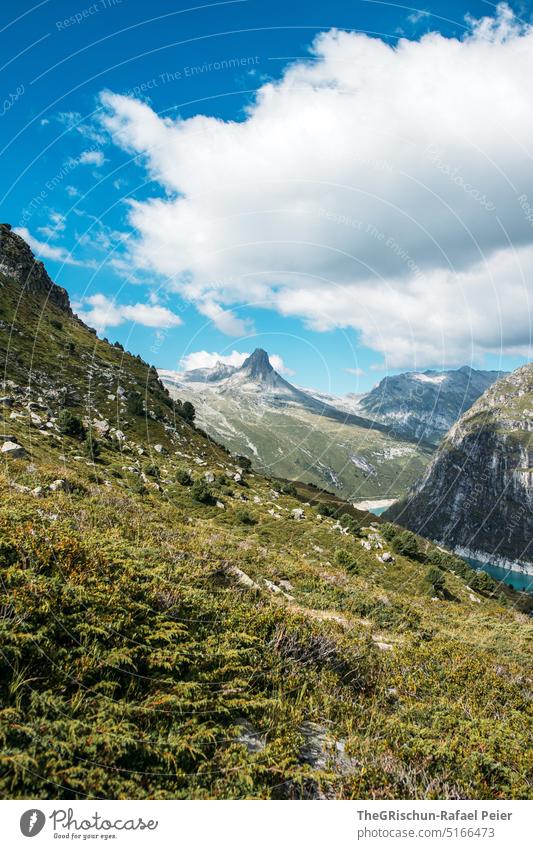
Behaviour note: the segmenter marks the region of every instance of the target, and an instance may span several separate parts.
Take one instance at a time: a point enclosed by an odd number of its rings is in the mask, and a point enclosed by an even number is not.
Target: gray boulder
[[[16,442],[8,440],[4,442],[0,450],[1,453],[7,456],[15,459],[27,457],[27,453],[23,447]]]

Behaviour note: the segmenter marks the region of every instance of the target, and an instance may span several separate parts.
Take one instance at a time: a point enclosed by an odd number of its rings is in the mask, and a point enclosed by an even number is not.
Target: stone
[[[235,482],[241,482],[242,480],[242,476],[241,474],[237,472],[238,473],[234,474],[233,479]]]
[[[204,480],[208,483],[214,483],[215,479],[215,475],[211,472],[208,472],[204,473]]]
[[[1,453],[5,455],[14,459],[23,458],[28,455],[25,449],[21,445],[16,442],[12,441],[5,441],[0,449]]]
[[[224,569],[226,573],[237,580],[237,582],[248,589],[260,590],[259,585],[252,580],[247,574],[235,565],[230,563],[226,563]]]
[[[216,507],[223,510],[225,509],[225,506],[221,501],[217,500],[216,503]]]
[[[388,551],[384,551],[381,555],[381,559],[383,563],[384,562],[394,563],[395,559],[393,555],[389,552]]]
[[[251,722],[244,718],[238,718],[235,723],[239,733],[236,739],[237,742],[245,746],[248,752],[251,754],[261,751],[265,748],[265,741]]]
[[[66,481],[62,479],[56,479],[50,484],[48,488],[53,492],[60,491],[66,491],[67,487]]]
[[[153,447],[155,452],[162,455],[166,453],[166,450],[162,444],[155,444]]]
[[[110,426],[107,420],[103,419],[99,420],[95,419],[92,424],[93,428],[98,431],[98,432],[102,437],[108,434],[110,430]]]
[[[296,520],[299,521],[303,519],[304,519],[304,510],[301,508],[295,508],[291,510],[291,517]]]

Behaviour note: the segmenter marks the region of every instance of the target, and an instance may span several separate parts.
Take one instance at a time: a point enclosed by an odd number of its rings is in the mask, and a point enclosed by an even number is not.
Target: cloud
[[[98,150],[88,150],[83,152],[82,152],[78,160],[80,164],[90,164],[94,165],[98,167],[104,164],[105,160],[104,154]]]
[[[56,237],[65,230],[66,226],[65,220],[63,215],[57,211],[51,210],[49,214],[49,223],[45,226],[38,228],[39,232],[48,239],[58,238]]]
[[[86,263],[73,258],[65,248],[48,244],[39,240],[32,236],[28,229],[24,227],[14,228],[14,232],[23,238],[27,242],[34,254],[43,259],[49,259],[69,265],[84,266]]]
[[[180,363],[180,368],[184,371],[188,371],[200,368],[212,368],[219,363],[230,365],[239,368],[248,356],[250,356],[250,352],[241,352],[234,350],[229,354],[221,354],[217,352],[210,352],[203,350],[202,351],[192,352],[181,358]],[[293,375],[294,371],[286,367],[281,357],[275,353],[269,356],[272,365],[280,374]]]
[[[364,370],[363,369],[359,367],[351,368],[348,367],[344,370],[348,373],[357,377],[359,377],[365,374]]]
[[[244,320],[237,318],[232,311],[223,309],[219,304],[212,300],[205,300],[198,305],[198,308],[201,313],[212,320],[213,324],[222,332],[231,336],[242,336],[249,332],[251,328],[251,324],[249,320]]]
[[[459,364],[491,352],[528,351],[530,303],[533,293],[533,171],[531,164],[533,73],[533,29],[518,22],[507,5],[499,4],[494,16],[471,22],[461,40],[430,31],[417,40],[399,39],[397,46],[365,35],[334,30],[318,35],[310,50],[311,61],[298,61],[288,67],[279,81],[263,83],[243,120],[234,122],[199,114],[187,119],[160,118],[147,103],[109,92],[102,93],[103,123],[115,144],[136,156],[151,178],[160,184],[162,197],[131,202],[129,216],[136,235],[130,246],[130,263],[166,278],[167,285],[194,303],[226,333],[242,334],[246,307],[263,307],[298,317],[315,329],[351,328],[392,367]]]
[[[429,11],[425,10],[417,10],[407,16],[407,19],[410,23],[415,24],[421,20],[426,19],[431,16],[430,15]]]
[[[107,327],[114,327],[129,321],[151,328],[172,328],[182,324],[181,318],[165,307],[139,303],[131,305],[120,304],[99,293],[83,299],[80,303],[73,305],[79,317],[91,326],[95,327],[100,332],[104,332]]]

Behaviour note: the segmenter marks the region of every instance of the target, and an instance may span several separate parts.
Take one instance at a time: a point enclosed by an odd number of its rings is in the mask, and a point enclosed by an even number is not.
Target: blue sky
[[[490,3],[425,3],[422,9],[391,2],[259,2],[255,0],[197,5],[156,0],[111,0],[28,3],[22,0],[0,11],[5,101],[0,109],[2,217],[26,235],[56,281],[67,288],[78,310],[105,335],[162,368],[175,369],[191,354],[246,352],[259,345],[281,357],[294,382],[336,392],[364,391],[390,371],[471,363],[487,368],[514,367],[529,358],[527,322],[518,331],[506,314],[499,280],[509,281],[501,232],[524,256],[518,265],[523,278],[533,232],[525,172],[505,160],[500,138],[472,159],[467,156],[477,143],[474,130],[465,125],[460,140],[423,137],[430,172],[445,182],[424,241],[382,211],[392,205],[387,186],[398,184],[404,218],[417,217],[417,233],[425,226],[425,203],[404,188],[421,178],[413,165],[408,175],[385,145],[366,169],[377,173],[368,205],[362,202],[368,188],[348,162],[364,131],[340,137],[332,120],[330,145],[313,165],[315,140],[324,145],[324,124],[331,113],[323,95],[327,88],[350,98],[342,131],[373,122],[380,140],[390,131],[383,118],[396,111],[394,134],[412,138],[421,132],[417,104],[402,106],[402,93],[391,96],[392,79],[405,70],[407,99],[410,79],[423,79],[416,52],[380,59],[379,43],[396,46],[401,38],[416,42],[431,30],[462,44],[472,38],[472,22],[497,13]],[[513,27],[500,7],[499,17],[511,31],[494,35],[478,24],[471,52],[490,49],[501,66],[502,98],[506,95],[508,50],[528,38],[529,4],[513,7],[521,22]],[[461,333],[454,318],[452,289],[458,280],[468,315]],[[454,102],[438,79],[431,82],[449,123],[456,121]],[[291,215],[315,215],[311,239],[305,227],[280,224],[290,207]],[[524,316],[528,287],[517,278],[514,310]],[[426,46],[427,63],[448,62],[440,42]],[[310,54],[316,36],[336,29],[349,34],[346,40],[330,37]],[[277,218],[251,227],[259,212],[258,196]],[[499,104],[480,112],[475,129],[488,127]],[[241,246],[258,241],[257,232],[273,234],[257,252]],[[352,78],[339,78],[356,64],[366,102]],[[394,301],[411,306],[396,327]],[[163,248],[152,228],[169,221]],[[270,101],[254,116],[257,89]],[[237,124],[236,144],[243,153],[224,150]],[[441,344],[428,339],[427,324],[433,319]],[[343,184],[342,198],[318,187]],[[232,223],[214,226],[225,206]],[[302,66],[289,87],[286,68]],[[280,174],[284,193],[270,191]],[[359,194],[353,203],[346,198],[355,185]],[[328,170],[311,181],[325,160]],[[217,199],[206,202],[206,185]],[[189,247],[204,237],[207,247]],[[284,79],[285,89],[267,85]],[[309,114],[317,116],[316,136]],[[101,100],[104,90],[116,99]],[[498,182],[505,170],[506,189]],[[461,233],[452,223],[461,217]]]

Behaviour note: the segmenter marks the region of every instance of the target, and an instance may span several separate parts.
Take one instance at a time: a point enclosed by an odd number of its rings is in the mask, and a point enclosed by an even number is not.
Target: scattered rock
[[[312,722],[304,722],[299,730],[303,738],[303,742],[299,755],[300,762],[309,765],[312,769],[321,770],[329,769],[344,775],[353,772],[358,766],[358,762],[345,754],[345,740],[334,740],[327,728]]]
[[[224,570],[227,574],[236,579],[239,584],[249,589],[260,590],[259,585],[254,582],[247,574],[235,565],[230,563],[225,563]]]
[[[208,472],[204,473],[204,478],[207,483],[214,483],[215,479],[215,475],[211,472]]]
[[[380,558],[382,562],[387,562],[392,563],[396,562],[394,557],[390,552],[386,551],[382,553]]]
[[[381,641],[378,636],[372,634],[372,639],[375,644],[380,650],[385,651],[389,651],[393,650],[394,646],[392,644]]]
[[[1,453],[7,456],[15,459],[19,458],[23,458],[28,455],[25,450],[21,445],[16,442],[12,441],[5,441],[0,449]]]
[[[100,420],[95,419],[92,424],[93,426],[98,432],[102,437],[108,434],[110,430],[110,426],[107,420],[104,419]]]
[[[221,501],[217,500],[216,503],[216,507],[223,510],[225,509],[225,506]]]
[[[236,482],[241,482],[242,480],[242,475],[238,472],[233,475],[233,480]]]
[[[296,520],[299,521],[304,519],[305,513],[304,515],[304,510],[301,508],[295,508],[291,510],[291,517]]]
[[[67,491],[67,486],[66,481],[62,479],[57,479],[52,482],[49,486],[49,490],[54,492],[59,491]]]
[[[261,751],[265,748],[265,743],[264,739],[256,728],[246,718],[238,718],[235,723],[240,735],[236,739],[237,742],[242,744],[246,747],[247,751],[251,754]]]
[[[27,493],[30,492],[30,488],[27,486],[16,483],[12,482],[14,483],[10,483],[10,487],[17,492],[23,493]]]
[[[155,444],[153,447],[155,452],[162,455],[167,453],[166,450],[162,444]]]
[[[289,580],[287,580],[283,579],[278,582],[280,587],[285,590],[290,591],[294,590],[294,587]]]

